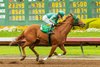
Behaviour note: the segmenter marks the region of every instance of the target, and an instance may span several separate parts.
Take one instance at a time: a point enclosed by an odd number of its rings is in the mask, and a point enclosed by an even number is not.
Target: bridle
[[[79,23],[79,18],[74,15],[69,15],[71,16],[67,16],[65,20],[61,23],[57,24],[57,26],[59,26],[63,24],[68,18],[73,17],[74,22],[73,20],[72,24],[69,25],[75,26],[79,26],[78,21]]]
[[[78,21],[79,23],[79,18],[74,15],[73,18],[74,20],[72,24],[74,26],[79,26]]]

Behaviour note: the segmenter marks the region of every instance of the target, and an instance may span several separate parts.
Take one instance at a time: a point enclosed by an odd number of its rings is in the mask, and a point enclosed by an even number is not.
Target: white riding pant
[[[49,21],[49,19],[45,14],[42,19],[42,20],[48,24],[52,25],[53,23]]]

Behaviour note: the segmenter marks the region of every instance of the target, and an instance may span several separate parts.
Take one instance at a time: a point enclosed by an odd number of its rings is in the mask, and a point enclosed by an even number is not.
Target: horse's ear
[[[70,13],[71,16],[74,16],[72,15],[74,14]]]

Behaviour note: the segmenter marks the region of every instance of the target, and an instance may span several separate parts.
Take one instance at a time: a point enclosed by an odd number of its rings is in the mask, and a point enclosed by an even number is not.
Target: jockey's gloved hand
[[[56,25],[52,24],[51,23],[51,27],[54,27]]]

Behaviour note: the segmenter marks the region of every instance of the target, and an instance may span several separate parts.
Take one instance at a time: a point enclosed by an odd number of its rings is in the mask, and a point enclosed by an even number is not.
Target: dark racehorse
[[[22,60],[24,60],[26,56],[25,51],[26,50],[24,50],[26,46],[30,46],[28,47],[33,51],[37,58],[35,59],[38,61],[42,62],[52,56],[52,55],[57,47],[59,47],[63,52],[62,56],[63,55],[67,54],[66,53],[66,49],[65,51],[64,45],[66,37],[70,31],[73,26],[81,26],[81,27],[85,26],[85,24],[75,16],[71,14],[69,14],[64,21],[65,22],[60,23],[59,22],[53,31],[54,34],[51,35],[51,47],[52,47],[50,52],[48,56],[49,57],[47,57],[40,61],[39,58],[39,54],[35,51],[34,47],[37,45],[44,44],[44,45],[48,45],[48,34],[41,32],[40,27],[40,25],[36,24],[34,24],[30,26],[25,30],[24,31],[19,37],[18,36],[14,42],[11,42],[11,44],[16,44],[14,43],[19,44],[20,44],[20,45],[22,48],[22,54],[23,52],[22,56],[23,55],[21,59]],[[22,41],[25,40],[25,43],[20,42]]]

